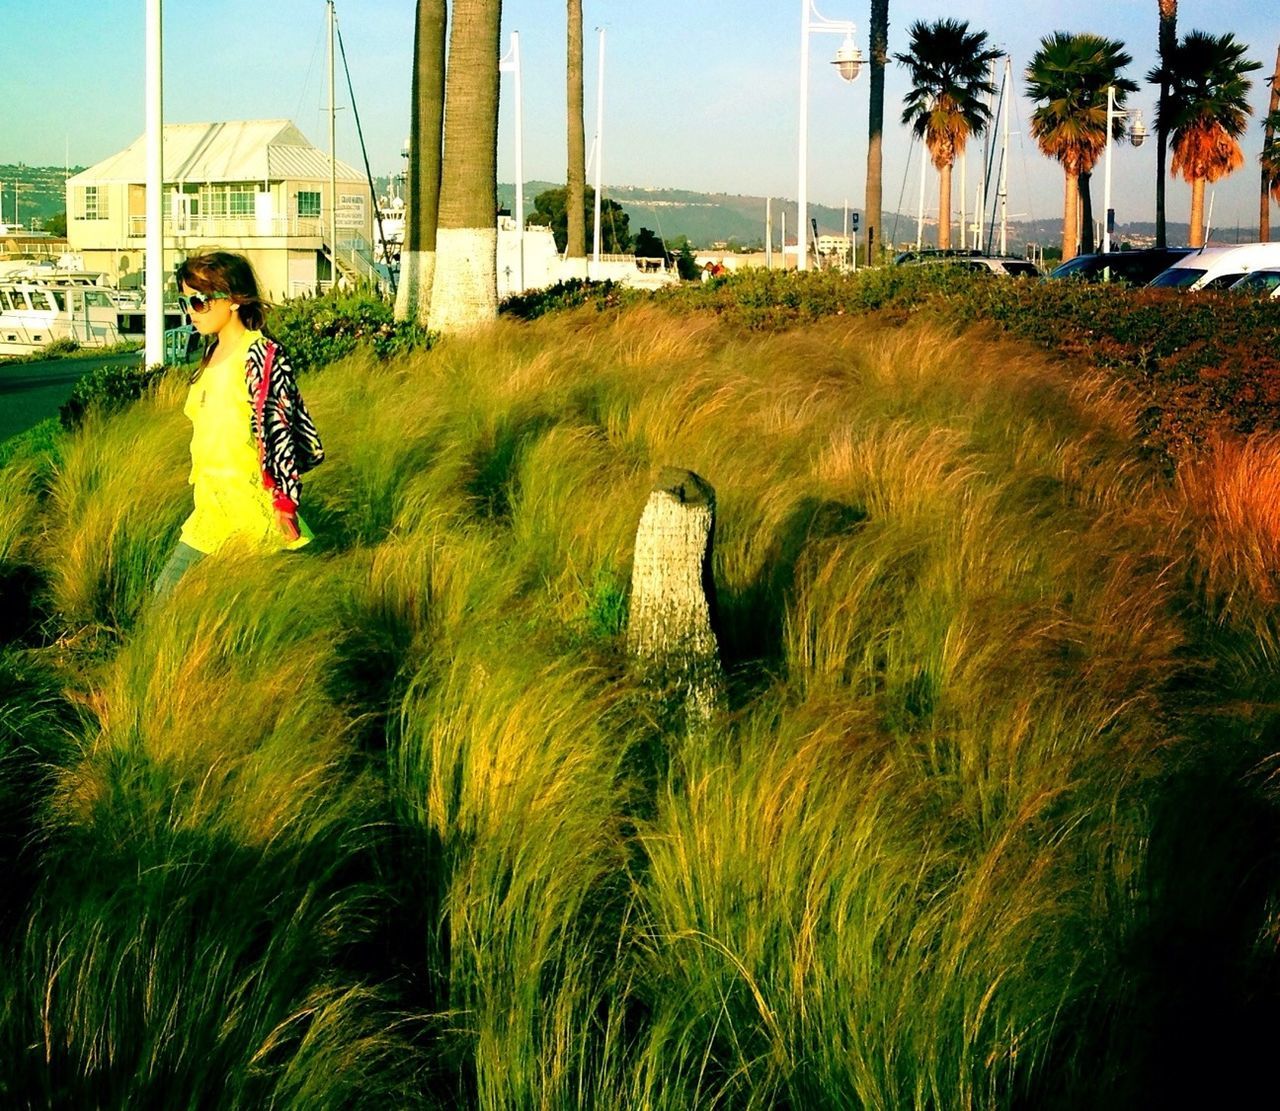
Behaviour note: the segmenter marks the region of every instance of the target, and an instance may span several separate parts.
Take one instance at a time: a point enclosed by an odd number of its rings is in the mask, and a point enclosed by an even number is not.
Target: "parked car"
[[[1055,268],[1048,276],[1055,279],[1068,278],[1093,282],[1108,280],[1133,285],[1145,285],[1170,266],[1191,252],[1191,248],[1152,248],[1147,249],[1078,255]]]
[[[1280,243],[1249,243],[1232,246],[1203,248],[1193,251],[1157,276],[1148,285],[1157,288],[1177,288],[1193,290],[1230,288],[1246,274],[1259,269],[1280,268]]]
[[[923,247],[918,250],[906,250],[895,256],[894,263],[899,265],[935,261],[946,259],[979,257],[983,252],[975,249],[968,249],[952,248],[942,249],[930,247]]]
[[[1005,276],[1035,278],[1041,275],[1034,263],[1024,258],[1001,256],[988,256],[975,253],[958,253],[952,254],[939,253],[905,260],[906,265],[941,265],[973,272],[993,274]]]
[[[1268,298],[1280,300],[1280,268],[1267,268],[1253,271],[1245,275],[1229,288],[1233,291],[1256,296],[1264,299]]]

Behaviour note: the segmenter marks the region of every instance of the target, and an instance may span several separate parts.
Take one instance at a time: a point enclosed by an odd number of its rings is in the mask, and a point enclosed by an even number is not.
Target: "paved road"
[[[67,400],[76,381],[90,371],[104,365],[122,365],[140,360],[140,351],[97,358],[56,359],[38,362],[11,364],[0,363],[0,441],[32,426],[47,417],[56,416],[61,405]]]

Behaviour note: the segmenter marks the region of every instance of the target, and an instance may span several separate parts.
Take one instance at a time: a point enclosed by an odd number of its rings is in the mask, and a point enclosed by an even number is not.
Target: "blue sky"
[[[595,115],[596,27],[606,28],[604,182],[795,197],[801,0],[585,0],[587,134],[590,145]],[[143,131],[144,0],[0,0],[0,162],[90,164],[126,146]],[[165,0],[165,114],[171,122],[289,117],[319,146],[327,144],[324,0]],[[1009,168],[1010,214],[1050,218],[1061,212],[1061,171],[1038,152],[1026,129],[1031,106],[1021,95],[1023,70],[1040,37],[1054,30],[1091,31],[1123,40],[1134,59],[1128,75],[1140,82],[1154,60],[1157,0],[1009,0],[961,3],[890,0],[890,50],[904,51],[911,21],[963,17],[1012,55],[1017,91]],[[397,170],[408,123],[414,0],[336,0],[371,165],[378,174]],[[523,58],[525,178],[564,180],[564,3],[560,0],[505,0],[503,44],[518,29]],[[814,34],[811,83],[809,195],[813,201],[860,206],[864,194],[868,81],[844,84],[824,64],[839,44],[838,35]],[[1214,226],[1257,225],[1257,150],[1280,29],[1276,0],[1180,0],[1178,28],[1236,33],[1262,65],[1252,95],[1256,115],[1246,140],[1247,167],[1216,187]],[[907,172],[908,139],[897,123],[906,75],[894,65],[886,83],[885,207],[914,211],[918,190],[918,153]],[[1120,220],[1153,218],[1154,147],[1115,148],[1113,202]],[[817,0],[824,17],[856,21],[858,44],[866,51],[867,0]],[[511,83],[504,76],[499,165],[502,180],[513,180]],[[360,165],[351,112],[341,111],[338,128],[339,156]],[[1170,182],[1169,216],[1186,219],[1190,188]],[[1134,103],[1154,119],[1154,89],[1144,84]],[[936,206],[936,182],[929,178],[926,205]],[[970,162],[970,192],[976,183],[977,157]],[[340,70],[339,105],[348,104]],[[1102,207],[1099,171],[1094,203]]]

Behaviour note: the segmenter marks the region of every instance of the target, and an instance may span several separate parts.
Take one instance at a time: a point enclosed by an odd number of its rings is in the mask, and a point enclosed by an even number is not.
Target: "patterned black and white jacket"
[[[263,487],[271,492],[274,507],[287,513],[296,513],[301,493],[300,476],[324,460],[324,449],[313,421],[301,397],[292,368],[282,347],[264,336],[251,343],[245,362],[245,375],[252,408],[252,432],[259,451],[259,461]]]

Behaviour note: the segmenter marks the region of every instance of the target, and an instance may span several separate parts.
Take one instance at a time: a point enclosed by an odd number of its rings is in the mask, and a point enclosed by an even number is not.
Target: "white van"
[[[1262,243],[1258,242],[1224,247],[1209,247],[1194,251],[1175,263],[1148,283],[1150,287],[1178,288],[1192,290],[1229,288],[1246,274],[1258,269],[1280,267],[1280,243]]]

